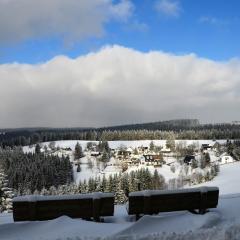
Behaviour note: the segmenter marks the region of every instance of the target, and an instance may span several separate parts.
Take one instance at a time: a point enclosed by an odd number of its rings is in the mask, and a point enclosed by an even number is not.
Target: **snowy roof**
[[[90,154],[100,154],[100,152],[98,151],[91,151]]]
[[[164,152],[171,152],[171,149],[169,148],[163,148],[159,151]]]
[[[129,149],[128,147],[126,151],[132,152],[133,150],[133,149],[129,147]]]
[[[225,152],[221,154],[220,157],[221,158],[227,156],[231,157],[230,154],[229,154],[226,152]]]

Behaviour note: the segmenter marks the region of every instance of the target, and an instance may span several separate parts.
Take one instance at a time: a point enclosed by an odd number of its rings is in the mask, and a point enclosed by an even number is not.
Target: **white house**
[[[233,157],[226,153],[222,153],[224,154],[220,155],[219,159],[219,163],[221,164],[225,164],[234,162],[234,161]]]

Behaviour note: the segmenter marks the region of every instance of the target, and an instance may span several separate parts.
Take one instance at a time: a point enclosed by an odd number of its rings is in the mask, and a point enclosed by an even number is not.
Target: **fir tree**
[[[36,144],[35,148],[35,152],[36,154],[40,154],[41,153],[41,149],[40,144]]]
[[[83,153],[81,145],[80,145],[78,141],[76,145],[75,144],[75,148],[74,155],[75,159],[79,159],[83,157],[84,156]]]
[[[154,151],[155,150],[155,146],[153,141],[151,141],[149,147],[149,148],[150,151]]]

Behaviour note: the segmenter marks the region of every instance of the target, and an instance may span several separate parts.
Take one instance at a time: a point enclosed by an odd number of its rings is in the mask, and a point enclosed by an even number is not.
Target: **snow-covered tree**
[[[41,152],[41,148],[40,144],[36,144],[35,148],[35,152],[36,154],[40,154]]]
[[[8,187],[8,184],[7,175],[4,174],[3,171],[0,171],[0,212],[11,212],[12,210],[12,199],[14,195],[12,189]]]
[[[127,200],[127,198],[123,189],[122,182],[122,177],[119,176],[117,180],[119,180],[115,183],[117,184],[116,186],[115,199],[115,203],[120,204],[124,204]]]
[[[151,141],[149,145],[149,149],[150,151],[154,151],[155,150],[155,146],[153,141]]]
[[[89,158],[87,163],[88,167],[88,168],[92,170],[94,165],[92,160]]]
[[[83,157],[84,156],[83,153],[82,147],[79,143],[78,141],[76,145],[75,144],[75,148],[74,155],[75,159],[79,159]]]

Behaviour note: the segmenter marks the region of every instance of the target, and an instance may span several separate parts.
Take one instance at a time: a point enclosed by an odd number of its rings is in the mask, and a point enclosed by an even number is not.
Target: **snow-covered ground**
[[[113,166],[108,166],[104,169],[101,165],[97,166],[96,158],[91,158],[89,154],[81,159],[81,172],[76,172],[77,166],[73,167],[74,176],[74,180],[77,185],[81,181],[82,183],[85,179],[87,181],[91,178],[103,177],[103,175],[107,176],[122,172],[120,166],[114,165],[114,160],[112,160]],[[109,147],[113,149],[116,149],[122,146],[134,148],[141,147],[141,146],[145,147],[149,147],[152,140],[138,140],[134,141],[108,141]],[[176,164],[176,171],[173,173],[170,168],[170,164],[168,165],[164,165],[161,167],[155,168],[151,166],[146,167],[153,173],[156,168],[158,172],[164,177],[166,182],[171,179],[177,179],[179,174],[180,169],[178,169]],[[82,148],[85,149],[87,144],[89,141],[75,140],[66,140],[62,141],[56,141],[55,144],[56,147],[65,148],[70,148],[74,150],[77,143],[81,144]],[[175,142],[176,144],[180,143],[184,146],[187,146],[191,144],[194,144],[200,148],[202,144],[212,144],[215,142],[211,140],[176,140]],[[166,140],[153,140],[155,146],[165,147]],[[134,171],[147,166],[138,165],[140,166],[129,166],[127,172]],[[33,147],[26,146],[22,148],[24,152],[31,152],[36,149]],[[173,157],[169,157],[165,159],[167,163],[172,163],[177,160]],[[211,160],[216,161],[217,159],[213,152],[210,152]],[[90,158],[93,164],[93,168],[91,170],[88,166],[88,162]],[[48,141],[43,143],[41,143],[42,147],[50,145]],[[226,142],[226,140],[217,140],[221,144]],[[70,157],[73,161],[73,153],[70,153]],[[90,141],[95,143],[96,143],[97,145],[98,141]]]
[[[206,185],[211,186],[219,186],[221,196],[222,195],[229,194],[240,193],[240,187],[239,183],[240,179],[240,162],[234,162],[236,163],[231,163],[223,165],[221,165],[219,175],[215,177],[212,181],[204,183],[197,185],[198,186],[202,186]],[[239,209],[240,207],[240,201],[239,203]]]
[[[108,240],[113,239],[143,239],[160,239],[169,240],[192,239],[217,240],[240,239],[240,190],[239,186],[240,176],[240,163],[236,162],[231,164],[222,165],[219,175],[213,181],[203,184],[209,186],[218,186],[220,189],[220,195],[219,204],[216,209],[212,209],[204,215],[195,215],[186,211],[167,213],[163,213],[153,216],[146,215],[136,222],[132,216],[128,216],[125,206],[115,206],[115,216],[105,218],[105,223],[96,223],[79,219],[72,219],[66,216],[61,217],[54,220],[38,222],[25,222],[13,223],[12,214],[0,214],[0,239],[3,240],[64,240],[97,239],[99,240],[104,239]]]

